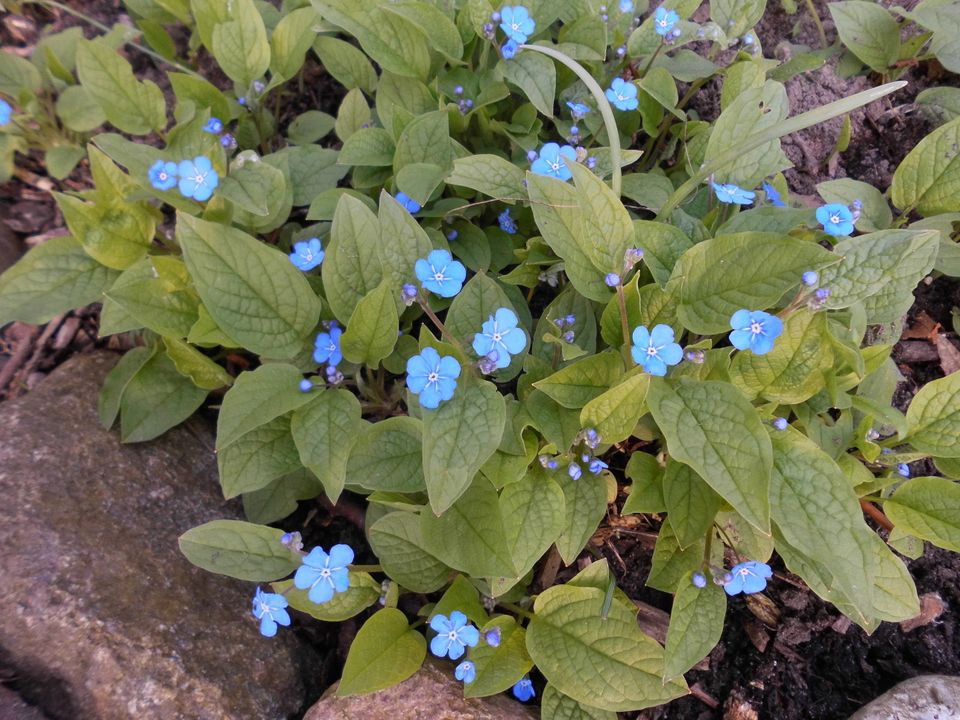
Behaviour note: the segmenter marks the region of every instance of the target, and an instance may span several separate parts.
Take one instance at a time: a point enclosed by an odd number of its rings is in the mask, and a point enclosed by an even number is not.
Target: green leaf
[[[946,478],[936,477],[922,477],[909,480],[897,489],[883,504],[884,510],[896,527],[945,549],[960,553],[960,485]]]
[[[646,396],[651,376],[637,371],[586,404],[580,413],[580,423],[583,428],[592,427],[596,429],[605,444],[613,444],[629,438],[641,416],[646,410]]]
[[[214,390],[233,384],[233,378],[220,366],[186,342],[170,337],[163,338],[167,354],[173,362],[178,372],[191,380],[197,387],[207,390]]]
[[[22,92],[32,93],[41,89],[43,85],[43,78],[35,66],[27,60],[8,52],[0,52],[0,93],[13,98],[19,97]]]
[[[84,86],[77,85],[68,87],[57,97],[56,110],[65,127],[76,132],[90,132],[101,126],[107,119],[106,114],[94,97]]]
[[[166,105],[161,90],[151,81],[137,82],[130,64],[102,39],[93,41],[81,40],[77,48],[77,69],[81,84],[100,106],[109,121],[120,130],[135,135],[145,135],[154,130],[162,130],[166,125]]]
[[[878,73],[885,73],[899,59],[900,45],[900,28],[886,8],[876,3],[863,0],[847,0],[829,3],[828,8],[836,26],[842,43],[861,60]]]
[[[181,122],[191,119],[204,110],[209,110],[211,116],[223,119],[230,117],[230,107],[223,93],[205,79],[182,73],[169,73],[167,75],[177,99],[177,108],[174,114],[176,119]]]
[[[395,295],[389,283],[384,281],[374,290],[358,302],[348,322],[341,339],[341,348],[343,355],[348,361],[375,367],[392,352],[397,340],[398,318]]]
[[[342,195],[338,201],[322,271],[324,287],[328,301],[336,317],[344,324],[348,321],[360,300],[380,285],[382,273],[377,252],[380,236],[378,219],[362,202],[348,195]]]
[[[833,354],[826,332],[826,316],[822,313],[814,313],[801,309],[785,319],[783,332],[769,353],[761,355],[750,352],[738,352],[730,365],[730,381],[749,398],[761,397],[768,400],[786,404],[796,404],[808,399],[824,388],[823,372],[830,369],[833,363]]]
[[[617,720],[617,716],[614,712],[593,707],[580,703],[573,699],[562,694],[552,685],[548,683],[543,693],[540,720]]]
[[[578,360],[544,379],[534,383],[536,387],[564,407],[578,410],[608,390],[623,375],[623,362],[619,354],[611,352],[605,352]]]
[[[217,191],[220,196],[234,203],[237,207],[260,217],[266,217],[272,214],[272,209],[268,204],[270,199],[283,194],[285,187],[285,179],[281,171],[263,162],[250,162],[231,170],[230,175],[222,178]]]
[[[86,154],[84,149],[77,146],[64,144],[65,145],[55,145],[47,149],[44,158],[47,171],[53,178],[61,180],[67,177]]]
[[[462,378],[452,400],[442,403],[437,409],[423,411],[423,465],[426,484],[432,510],[438,514],[445,512],[466,490],[480,468],[499,446],[506,420],[505,400],[494,385],[488,381],[473,382],[466,378]]]
[[[395,511],[387,514],[371,525],[368,532],[370,545],[388,576],[404,587],[414,592],[428,593],[436,591],[448,582],[452,570],[425,549],[420,517],[413,512]]]
[[[713,490],[692,468],[682,463],[669,461],[663,479],[663,497],[666,505],[667,517],[681,548],[685,549],[697,542],[702,540],[708,530],[712,527],[718,511],[722,505],[722,499]]]
[[[326,603],[320,604],[312,602],[308,596],[309,591],[296,588],[291,580],[272,583],[272,590],[285,596],[288,600],[291,608],[308,614],[316,619],[326,622],[341,622],[357,615],[362,611],[378,602],[381,595],[381,584],[367,573],[350,571],[349,576],[350,588],[345,592],[337,593]]]
[[[187,378],[180,374],[166,354],[160,353],[152,356],[127,383],[120,402],[121,426],[121,439],[123,443],[141,442],[153,439],[187,419],[200,407],[207,395],[207,391],[197,387]]]
[[[418,419],[407,417],[393,417],[369,425],[360,434],[350,453],[346,475],[354,482],[367,490],[376,491],[412,493],[424,490],[425,485],[423,469],[422,424]]]
[[[375,70],[366,55],[353,45],[337,38],[326,36],[318,36],[315,41],[313,48],[326,71],[345,87],[350,90],[357,88],[366,92],[371,95],[375,92],[378,78]]]
[[[944,458],[960,457],[960,373],[954,372],[947,376],[930,382],[923,386],[913,399],[907,411],[907,419],[910,429],[908,441],[916,450]]]
[[[689,572],[679,584],[672,606],[664,655],[665,659],[664,678],[671,679],[680,676],[709,654],[721,637],[726,609],[726,595],[720,586],[710,582],[702,589],[694,586]]]
[[[277,358],[289,358],[300,352],[307,337],[315,328],[320,314],[321,304],[303,274],[292,265],[284,254],[235,229],[193,218],[181,213],[177,222],[177,237],[184,251],[184,258],[205,306],[217,324],[231,337],[253,352]]]
[[[340,139],[345,141],[370,121],[371,113],[363,94],[359,89],[355,88],[347,93],[340,105],[335,125],[335,132]]]
[[[534,52],[519,52],[512,60],[500,60],[498,67],[507,81],[521,89],[537,110],[547,117],[553,117],[553,108],[556,90],[556,69],[552,60],[541,54]]]
[[[302,377],[301,371],[292,365],[277,363],[269,363],[254,370],[241,373],[223,399],[217,421],[217,450],[222,450],[256,428],[305,405],[313,400],[312,394],[300,392],[298,385]]]
[[[381,167],[389,167],[393,165],[396,148],[393,138],[384,128],[363,128],[352,134],[344,144],[340,152],[339,162],[346,165]]]
[[[301,564],[302,558],[292,552],[280,542],[283,530],[240,521],[220,519],[212,521],[191,529],[181,535],[178,541],[180,549],[190,562],[202,569],[242,580],[257,582],[267,582],[281,578],[291,573]]]
[[[439,600],[430,611],[429,615],[430,619],[439,614],[448,615],[455,610],[460,610],[470,620],[480,626],[488,622],[489,617],[486,610],[480,600],[480,594],[476,587],[462,575],[458,574]]]
[[[198,299],[188,286],[189,279],[186,268],[181,261],[172,257],[158,256],[144,258],[124,271],[106,293],[107,297],[119,304],[125,311],[144,326],[162,335],[177,338],[185,338],[198,319]]]
[[[512,555],[515,577],[522,578],[545,553],[565,529],[565,498],[560,486],[548,476],[538,473],[530,473],[518,481],[508,484],[503,490],[500,497],[500,511],[503,518],[505,541]]]
[[[711,18],[723,31],[727,37],[734,38],[755,26],[762,18],[766,8],[767,0],[712,0],[710,6]]]
[[[797,286],[801,274],[807,270],[819,271],[836,261],[829,252],[814,243],[772,233],[748,232],[721,236],[696,244],[681,256],[674,269],[672,279],[680,281],[680,304],[678,314],[681,324],[692,332],[703,334],[730,332],[729,318],[739,309],[764,309],[776,304],[787,291]],[[716,268],[730,268],[729,272],[717,272]]]
[[[242,498],[245,517],[248,521],[263,524],[274,523],[287,517],[297,510],[298,501],[316,498],[323,493],[323,489],[316,477],[304,467],[299,470],[279,478],[259,490],[242,494]]]
[[[475,664],[476,676],[474,681],[464,686],[464,697],[486,697],[508,690],[532,669],[533,663],[526,649],[526,631],[510,616],[500,616],[482,626],[481,631],[485,633],[495,628],[499,628],[501,633],[499,645],[495,647],[482,643],[470,650],[470,659]]]
[[[611,711],[637,710],[662,704],[685,693],[686,686],[682,679],[665,685],[663,678],[664,664],[663,649],[638,628],[634,610],[619,602],[612,603],[607,616],[603,616],[604,592],[596,588],[560,586],[550,588],[538,596],[534,606],[535,614],[527,630],[527,647],[534,662],[551,684],[564,694],[580,702]]]
[[[122,356],[117,363],[106,376],[98,398],[98,417],[103,427],[108,429],[112,427],[120,410],[122,397],[129,383],[146,363],[152,358],[157,349],[150,347],[135,347]]]
[[[345,484],[348,458],[361,429],[361,406],[354,394],[342,389],[329,389],[321,392],[307,405],[296,410],[291,419],[291,431],[303,464],[319,478],[330,501],[335,505]]]
[[[412,675],[420,668],[426,655],[426,642],[423,635],[411,628],[402,612],[393,608],[383,608],[370,617],[360,629],[352,643],[345,662],[343,675],[336,692],[339,697],[370,693],[398,684]]]
[[[294,472],[302,468],[297,448],[291,435],[289,418],[281,416],[255,428],[217,452],[219,476],[224,497],[229,499],[240,494],[260,490],[276,479]]]
[[[676,109],[678,98],[676,83],[668,71],[662,67],[654,67],[640,81],[640,88],[681,121],[685,121],[686,117],[684,113]]]
[[[233,0],[228,11],[229,20],[215,25],[212,32],[212,53],[225,74],[242,88],[248,87],[263,76],[270,65],[271,53],[263,20],[253,0]]]
[[[64,236],[51,239],[31,249],[27,254],[0,276],[0,327],[13,320],[34,324],[45,323],[62,312],[100,300],[104,291],[118,278],[118,273],[100,264],[90,257],[74,237]]]
[[[663,497],[663,481],[664,469],[653,455],[641,452],[633,452],[625,469],[626,476],[632,481],[627,498],[621,511],[622,515],[637,513],[658,513],[666,511],[666,504]]]
[[[299,206],[310,205],[320,193],[335,189],[338,183],[348,172],[348,168],[338,163],[339,156],[337,151],[312,145],[295,147],[287,147],[264,158],[268,163],[272,161],[287,164],[289,169],[287,180],[292,189],[292,200],[294,205]]]
[[[825,202],[849,205],[856,200],[860,200],[863,206],[861,215],[857,222],[858,228],[866,233],[889,228],[892,222],[892,213],[886,199],[875,187],[866,183],[846,178],[842,179],[825,181],[817,184],[816,189]]]
[[[580,238],[581,245],[587,252],[597,270],[604,275],[610,272],[622,273],[625,251],[633,245],[635,237],[631,218],[619,199],[602,180],[586,167],[575,163],[571,169],[582,209],[583,230],[586,234],[586,238]],[[603,242],[593,242],[590,238],[604,238]]]
[[[928,217],[939,213],[960,211],[960,132],[960,117],[938,128],[921,140],[902,161],[895,172],[891,186],[891,198],[894,205],[904,211],[911,208]]]
[[[678,260],[695,243],[682,231],[676,227],[665,223],[641,220],[634,220],[633,224],[636,242],[636,246],[644,251],[644,260],[654,279],[661,287],[665,287]]]
[[[384,190],[380,195],[379,216],[381,236],[390,240],[378,244],[380,260],[384,272],[397,296],[398,303],[400,287],[415,278],[414,267],[417,260],[426,257],[433,248],[431,241],[424,230],[405,208]]]
[[[451,60],[459,62],[463,55],[463,44],[459,32],[451,19],[443,11],[426,2],[418,2],[410,0],[400,0],[402,1],[382,6],[384,11],[403,17],[417,27],[429,41],[432,48],[447,56]]]
[[[468,281],[452,302],[446,317],[445,324],[450,333],[455,337],[467,339],[480,332],[483,324],[501,308],[506,308],[516,312],[515,308],[500,285],[481,271]],[[526,349],[514,356],[509,366],[496,374],[498,380],[502,377],[511,377],[519,373],[526,353]]]
[[[772,458],[770,441],[756,411],[739,392],[727,383],[712,381],[674,385],[665,380],[654,380],[650,385],[647,400],[654,418],[666,438],[669,451],[672,457],[689,465],[749,522],[763,532],[769,532],[769,487]]]
[[[88,254],[100,263],[114,269],[123,270],[142,258],[146,254],[155,232],[155,218],[143,205],[114,200],[91,204],[71,196],[55,193],[54,197],[72,234],[80,243]]]
[[[681,548],[671,525],[668,523],[661,526],[653,553],[651,570],[646,582],[647,586],[669,593],[674,593],[685,575],[694,571],[702,566],[705,547],[704,539],[684,549]],[[717,559],[722,561],[722,555]]]
[[[334,128],[336,122],[334,117],[321,111],[309,110],[297,116],[287,127],[287,136],[291,143],[301,146],[307,146],[327,136]]]
[[[514,201],[523,198],[527,192],[522,185],[525,175],[525,171],[500,156],[489,154],[477,154],[455,160],[453,173],[446,178],[445,182],[450,185],[470,188],[490,197]]]
[[[555,444],[559,448],[565,448],[572,445],[577,434],[583,426],[580,421],[580,414],[574,409],[564,408],[540,390],[534,390],[527,398],[524,404],[533,424],[548,442]]]
[[[835,254],[841,257],[840,262],[826,268],[821,272],[820,283],[822,287],[829,287],[831,292],[826,304],[829,309],[846,308],[861,302],[865,302],[868,321],[872,323],[891,322],[899,319],[913,303],[912,291],[923,276],[931,271],[939,249],[939,234],[933,230],[884,230],[843,240],[835,245]]]
[[[604,477],[585,473],[580,480],[574,481],[563,471],[556,476],[564,494],[564,533],[556,540],[556,546],[565,564],[569,565],[573,563],[590,538],[596,530],[606,511],[607,505],[607,485]]]
[[[449,133],[448,114],[444,111],[434,111],[419,116],[407,124],[397,141],[393,162],[394,171],[398,172],[407,165],[418,163],[426,163],[435,165],[445,170],[451,170],[453,166],[453,151]]]
[[[320,19],[316,11],[311,8],[304,7],[291,11],[283,17],[274,29],[270,39],[270,68],[272,73],[286,79],[293,78],[303,65],[306,52],[311,48],[316,35],[315,27]]]

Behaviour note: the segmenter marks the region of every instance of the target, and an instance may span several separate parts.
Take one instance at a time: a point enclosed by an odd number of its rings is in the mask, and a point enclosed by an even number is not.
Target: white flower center
[[[520,29],[520,25],[516,22],[512,22],[510,26],[512,30],[517,31],[521,30]]]
[[[457,631],[453,630],[455,631],[450,631],[448,634],[448,638],[451,642],[452,641],[458,640],[458,635]]]
[[[331,576],[331,572],[329,568],[325,568],[320,571],[320,576],[324,578],[327,578]]]
[[[438,282],[444,282],[446,278],[445,277],[442,271],[435,271],[434,274],[434,280]]]
[[[202,185],[205,181],[206,173],[198,173],[194,177],[190,178],[193,181],[198,185]]]
[[[271,610],[267,603],[262,600],[259,604],[259,608],[262,614],[271,615]]]
[[[759,322],[754,321],[750,323],[750,330],[752,334],[757,335],[762,333],[763,329],[763,324]]]
[[[667,25],[667,23],[666,19],[664,19],[657,21],[657,23],[660,27],[666,27]]]
[[[841,219],[839,215],[831,215],[829,219],[831,223],[835,224],[839,224],[841,221]]]
[[[438,372],[434,371],[428,374],[428,383],[435,383],[439,380],[439,376]]]
[[[159,180],[164,181],[168,180],[168,176],[167,172],[161,171],[158,176]]]
[[[492,336],[493,341],[496,343],[500,343],[502,339],[502,335],[498,332],[494,332]]]
[[[619,101],[622,101],[626,99],[625,96],[625,95],[619,93],[618,92],[616,96]]]
[[[311,251],[308,250],[303,253],[302,252],[302,256],[306,261],[310,261],[313,259],[313,255]]]
[[[647,355],[653,357],[651,356],[656,356],[658,353],[658,348],[655,347],[651,345],[647,347]]]

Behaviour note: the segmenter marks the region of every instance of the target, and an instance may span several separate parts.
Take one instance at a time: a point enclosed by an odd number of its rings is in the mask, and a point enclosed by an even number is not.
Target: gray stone
[[[28,705],[15,693],[8,689],[4,686],[0,684],[0,720],[46,720],[45,716],[34,707]]]
[[[960,720],[960,678],[941,675],[927,675],[913,678],[902,682],[855,713],[849,720]]]
[[[454,663],[441,664],[429,657],[421,670],[399,685],[373,694],[341,698],[335,696],[336,684],[307,713],[303,720],[536,720],[539,716],[512,698],[502,695],[485,698],[463,698],[462,684],[453,678]]]
[[[272,639],[261,638],[249,613],[254,585],[207,573],[191,566],[178,550],[177,539],[183,531],[212,519],[239,516],[236,503],[225,503],[218,487],[212,428],[196,419],[149,444],[121,445],[117,433],[101,429],[96,414],[97,397],[103,378],[119,356],[107,353],[75,357],[55,371],[33,392],[0,405],[0,593],[0,666],[15,676],[21,696],[54,720],[279,720],[300,709],[305,692],[300,673],[308,674],[317,660],[287,631]]]

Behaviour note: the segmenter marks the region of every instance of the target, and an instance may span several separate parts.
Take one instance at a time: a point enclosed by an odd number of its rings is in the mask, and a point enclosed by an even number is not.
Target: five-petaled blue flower
[[[779,207],[785,207],[786,203],[782,199],[780,194],[772,184],[764,182],[762,188],[766,196],[767,201],[771,203],[771,205]]]
[[[148,172],[148,177],[152,185],[155,189],[164,191],[169,190],[176,186],[178,182],[177,171],[177,164],[173,162],[166,162],[162,160],[157,160],[150,168]]]
[[[3,100],[0,100],[0,126],[6,125],[10,122],[12,115],[12,108],[10,104]]]
[[[273,593],[265,593],[258,587],[252,602],[252,613],[254,617],[260,620],[260,633],[266,637],[273,637],[277,634],[278,625],[289,626],[292,621],[287,610],[288,602],[284,595]]]
[[[590,112],[591,108],[582,103],[576,102],[567,102],[567,106],[570,108],[572,115],[575,120],[578,120]]]
[[[223,124],[221,120],[215,117],[210,117],[203,128],[203,131],[207,133],[218,135],[223,131]]]
[[[525,331],[518,327],[518,319],[515,313],[507,308],[499,308],[494,315],[489,316],[488,320],[482,324],[482,331],[474,336],[473,343],[473,349],[479,356],[486,356],[493,351],[497,352],[495,367],[500,370],[510,365],[512,355],[520,354],[526,346],[527,338]]]
[[[654,17],[654,24],[656,33],[662,36],[666,36],[674,27],[680,19],[678,14],[672,10],[668,10],[661,6],[657,8]]]
[[[421,209],[421,205],[403,192],[398,192],[395,197],[395,198],[406,210],[412,214],[416,213]]]
[[[466,646],[472,647],[476,646],[480,638],[479,629],[468,623],[468,619],[461,611],[453,610],[449,617],[441,614],[435,615],[430,622],[430,627],[439,634],[430,641],[430,650],[437,657],[447,656],[453,660],[459,659],[464,653]]]
[[[611,87],[606,90],[606,97],[614,106],[623,111],[636,110],[639,104],[637,87],[634,83],[625,81],[622,78],[618,77],[613,79]]]
[[[733,330],[729,337],[733,346],[740,350],[750,349],[754,354],[761,355],[768,353],[773,347],[775,339],[782,333],[783,324],[780,318],[763,311],[751,311],[742,309],[735,312],[730,319],[730,325]]]
[[[188,160],[181,161],[178,166],[179,184],[179,191],[185,196],[201,202],[209,199],[219,183],[219,176],[212,166],[210,159],[204,156],[197,156],[192,161]]]
[[[536,695],[532,682],[527,675],[525,676],[515,684],[512,689],[512,692],[515,697],[522,702],[526,702],[531,699]]]
[[[413,393],[418,395],[421,407],[428,409],[436,409],[440,403],[451,399],[457,386],[456,380],[459,376],[461,371],[460,363],[452,356],[441,356],[434,348],[428,347],[423,349],[419,355],[412,356],[407,362],[407,386]]]
[[[320,242],[319,238],[312,238],[306,241],[296,242],[293,247],[293,251],[289,256],[292,263],[299,269],[305,272],[315,268],[321,264],[325,255]]]
[[[823,225],[824,232],[833,236],[848,236],[852,234],[854,230],[854,216],[850,208],[845,205],[837,203],[831,203],[819,207],[816,211],[816,220]]]
[[[518,230],[515,220],[511,217],[509,209],[505,209],[498,217],[498,221],[500,229],[509,234],[516,234]]]
[[[456,296],[462,288],[466,275],[466,270],[462,263],[453,259],[449,251],[441,249],[430,251],[426,259],[418,259],[415,264],[415,273],[424,288],[442,297],[449,298]]]
[[[501,48],[501,51],[503,58],[509,60],[514,58],[519,49],[519,45],[514,39],[508,39]]]
[[[665,376],[668,365],[677,365],[683,357],[683,351],[679,344],[675,343],[673,330],[669,325],[658,324],[650,332],[645,326],[639,326],[634,329],[632,334],[633,344],[631,351],[634,361],[643,367],[644,371],[654,376]]]
[[[500,27],[509,38],[519,44],[525,43],[530,35],[532,35],[535,29],[535,21],[530,17],[528,9],[523,6],[505,6],[500,9],[501,22]]]
[[[455,678],[465,684],[470,684],[476,679],[476,669],[475,664],[471,661],[467,660],[460,663],[455,669]]]
[[[531,171],[535,173],[560,179],[566,181],[572,177],[572,172],[564,161],[576,162],[577,156],[576,151],[571,145],[560,145],[551,142],[543,145],[537,158],[532,162]]]
[[[723,585],[726,595],[733,596],[741,593],[748,594],[758,593],[765,589],[768,580],[773,574],[771,569],[767,564],[756,561],[747,561],[736,565],[730,570],[731,579]]]
[[[303,560],[303,564],[298,568],[294,577],[294,585],[301,590],[309,588],[308,597],[310,601],[319,604],[327,603],[337,593],[347,592],[350,585],[348,566],[354,559],[354,551],[346,544],[333,545],[328,555],[321,547],[315,547]]]
[[[755,196],[754,192],[745,190],[736,185],[731,183],[723,184],[712,182],[712,186],[718,200],[724,203],[742,205],[748,205],[753,203]]]
[[[330,367],[334,367],[340,363],[343,358],[340,346],[340,341],[343,330],[338,326],[332,326],[328,332],[321,332],[316,336],[313,357],[317,363],[322,363],[326,362]]]

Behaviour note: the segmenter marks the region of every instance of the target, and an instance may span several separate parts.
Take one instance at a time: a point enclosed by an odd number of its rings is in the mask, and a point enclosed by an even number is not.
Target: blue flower
[[[415,273],[424,288],[442,297],[449,298],[456,296],[460,291],[466,276],[466,268],[458,261],[454,261],[449,251],[438,249],[430,252],[426,259],[418,259],[415,264]]]
[[[278,625],[289,626],[291,619],[287,610],[288,602],[284,596],[276,593],[265,593],[258,587],[252,602],[252,613],[254,617],[260,620],[260,633],[266,637],[273,637],[277,634]]]
[[[501,640],[501,631],[500,627],[494,627],[484,633],[484,639],[488,646],[493,647],[499,647]]]
[[[455,678],[465,684],[470,684],[476,679],[476,668],[474,663],[468,660],[460,663],[455,669]]]
[[[512,689],[512,692],[515,697],[522,702],[526,702],[531,699],[536,695],[532,682],[527,675],[525,676],[515,684]]]
[[[595,458],[590,461],[588,468],[591,473],[595,475],[599,475],[603,469],[607,469],[609,467],[608,464],[597,458]]]
[[[395,197],[395,198],[406,210],[412,214],[416,213],[421,209],[421,205],[403,192],[398,192]]]
[[[725,203],[743,205],[748,205],[753,203],[755,196],[754,192],[745,190],[736,185],[731,183],[725,184],[720,184],[712,182],[712,186],[719,201]]]
[[[609,287],[614,288],[621,284],[621,279],[619,275],[615,273],[608,273],[604,278],[604,283]]]
[[[312,381],[308,379],[302,379],[299,384],[299,390],[304,393],[311,392],[314,388]]]
[[[0,126],[7,125],[11,121],[12,113],[12,108],[10,104],[3,100],[0,100]]]
[[[309,588],[308,597],[310,601],[319,604],[327,603],[336,593],[346,592],[350,585],[348,566],[354,559],[354,551],[346,544],[333,545],[328,555],[321,547],[315,547],[303,560],[303,564],[298,568],[294,577],[294,585],[301,590]]]
[[[453,660],[459,659],[464,653],[466,646],[473,647],[479,642],[480,634],[477,628],[469,624],[466,616],[458,610],[453,610],[449,617],[438,613],[430,620],[430,627],[439,634],[430,641],[430,650],[437,657],[447,656]]]
[[[202,202],[209,199],[219,183],[219,176],[212,166],[210,159],[204,156],[197,156],[192,161],[186,160],[180,162],[178,167],[179,181],[179,190],[183,196]]]
[[[488,320],[482,324],[482,331],[474,336],[472,347],[479,356],[486,356],[493,351],[497,351],[496,369],[503,369],[510,365],[511,356],[522,353],[527,343],[527,337],[525,331],[518,327],[518,319],[515,313],[507,308],[499,308],[494,315],[489,316]]]
[[[707,584],[707,580],[704,574],[700,572],[695,572],[692,576],[691,581],[694,586],[700,589],[705,588]]]
[[[292,263],[299,269],[305,272],[313,269],[319,266],[323,261],[325,254],[322,249],[320,240],[314,237],[306,241],[296,242],[293,247],[293,251],[289,256]]]
[[[165,162],[162,160],[157,160],[148,171],[148,177],[153,187],[158,190],[164,191],[169,190],[176,186],[178,181],[177,172],[177,164],[173,162]]]
[[[518,44],[514,39],[510,39],[502,46],[501,51],[503,58],[509,60],[514,58],[520,48]]]
[[[911,473],[909,465],[905,463],[901,463],[897,465],[897,471],[899,475],[906,478],[910,477]]]
[[[215,117],[210,117],[203,128],[203,131],[207,133],[218,135],[223,131],[223,124],[221,120]]]
[[[657,8],[654,17],[654,22],[656,33],[662,36],[666,36],[674,27],[680,19],[678,14],[672,10],[667,10],[662,6]]]
[[[343,358],[340,346],[340,341],[343,330],[338,326],[334,326],[329,329],[329,332],[321,332],[316,336],[313,357],[318,364],[326,362],[330,367],[334,367],[340,363]]]
[[[781,196],[775,187],[770,183],[764,182],[762,188],[766,196],[766,199],[774,206],[781,207],[785,207],[786,203],[782,200]]]
[[[620,110],[625,111],[633,110],[637,109],[639,103],[637,86],[631,82],[626,82],[622,78],[618,77],[613,79],[611,87],[606,90],[606,97],[612,104]]]
[[[237,147],[237,142],[233,135],[229,133],[227,133],[220,137],[220,142],[221,146],[227,149],[233,149]]]
[[[440,403],[451,399],[457,386],[456,378],[460,376],[461,366],[453,356],[441,356],[434,348],[428,347],[422,350],[420,354],[409,358],[407,362],[407,386],[413,393],[418,395],[420,404],[423,408],[436,409]]]
[[[535,30],[535,21],[530,17],[528,9],[523,6],[505,6],[500,9],[501,22],[500,27],[509,38],[517,43],[521,44],[526,42],[529,36],[533,34]]]
[[[531,168],[532,172],[566,181],[572,177],[572,172],[563,160],[569,160],[572,164],[577,158],[576,150],[569,145],[560,146],[556,143],[547,143],[540,149],[538,157],[532,163]]]
[[[727,595],[732,596],[742,593],[747,594],[758,593],[765,589],[768,580],[773,574],[771,569],[767,564],[755,561],[747,561],[735,565],[730,572],[732,578],[724,584],[724,589]]]
[[[582,475],[582,469],[577,463],[571,462],[568,466],[568,475],[573,481],[579,480]]]
[[[778,417],[773,420],[772,424],[774,428],[780,431],[786,430],[789,424],[787,419],[783,417]]]
[[[682,349],[674,340],[674,332],[668,325],[658,324],[650,331],[644,326],[639,326],[634,329],[632,334],[633,344],[631,351],[632,357],[637,364],[642,366],[645,372],[657,376],[665,376],[668,365],[675,365],[679,363],[684,355]]]
[[[511,217],[509,209],[505,209],[498,217],[498,222],[501,229],[508,234],[516,234],[518,230],[516,223],[512,217]]]
[[[621,13],[632,13],[634,8],[633,4],[633,0],[620,0],[619,9]]]
[[[730,325],[733,330],[729,336],[731,344],[739,350],[751,349],[754,354],[761,355],[768,353],[773,347],[775,339],[782,333],[783,323],[779,318],[763,311],[751,311],[742,309],[735,312],[730,319]]]
[[[818,273],[814,271],[805,271],[801,277],[802,284],[808,287],[811,287],[817,284],[819,277]]]
[[[819,207],[816,211],[816,220],[823,225],[824,232],[832,236],[848,236],[852,234],[854,230],[854,215],[848,206],[837,203],[831,203]]]
[[[570,108],[572,115],[575,120],[578,120],[590,112],[591,108],[582,103],[576,102],[566,102],[567,106]]]

